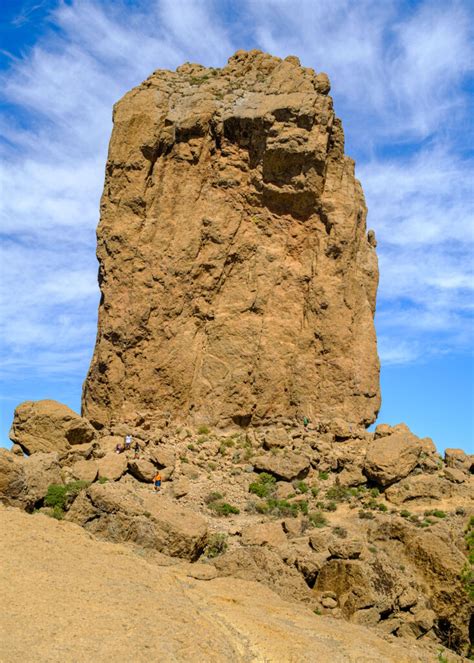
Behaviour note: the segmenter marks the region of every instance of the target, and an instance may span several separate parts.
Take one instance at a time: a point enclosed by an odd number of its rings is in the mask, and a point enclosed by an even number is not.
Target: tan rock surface
[[[396,482],[405,477],[414,469],[422,452],[423,447],[420,439],[409,431],[395,433],[374,439],[368,446],[364,466],[364,472],[371,480],[384,487]]]
[[[87,420],[76,413],[64,404],[51,400],[42,400],[40,401],[27,401],[21,404],[16,408],[10,434],[10,439],[21,447],[25,453],[32,454],[37,452],[66,451],[71,445],[89,442],[95,437],[95,431]]]
[[[195,560],[202,551],[206,542],[207,528],[205,520],[199,515],[183,508],[149,489],[133,488],[117,483],[107,483],[102,485],[94,484],[79,498],[74,503],[67,516],[68,519],[84,526],[91,532],[98,536],[115,542],[132,541],[144,547],[151,548],[168,555]]]
[[[306,415],[369,425],[379,409],[379,366],[373,320],[378,273],[374,242],[367,239],[365,202],[352,160],[345,156],[342,124],[335,116],[326,77],[298,64],[296,57],[285,61],[257,51],[237,53],[223,69],[206,69],[197,65],[184,65],[175,72],[157,71],[115,105],[98,237],[101,299],[97,343],[83,394],[83,414],[98,426],[142,418],[228,425]]]
[[[124,546],[94,541],[80,528],[39,515],[29,516],[16,510],[0,509],[0,529],[4,535],[0,539],[0,602],[9,609],[0,611],[0,659],[5,663],[37,663],[89,662],[99,657],[105,663],[120,661],[147,662],[159,659],[186,663],[197,656],[207,662],[237,661],[311,663],[324,660],[333,663],[430,663],[436,659],[437,649],[424,647],[408,642],[385,641],[370,630],[357,626],[314,615],[309,609],[285,602],[270,590],[256,583],[227,578],[202,581],[191,579],[186,571],[154,565]],[[450,654],[452,663],[462,659]]]

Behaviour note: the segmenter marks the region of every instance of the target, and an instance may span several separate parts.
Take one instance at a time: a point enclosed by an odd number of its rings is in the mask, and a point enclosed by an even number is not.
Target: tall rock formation
[[[83,392],[83,413],[97,427],[141,417],[217,425],[244,425],[305,415],[314,420],[340,418],[364,426],[374,421],[380,405],[379,366],[373,321],[378,275],[374,235],[366,232],[366,208],[360,183],[354,177],[354,162],[344,154],[344,138],[340,120],[335,117],[327,76],[303,67],[292,55],[284,60],[256,51],[238,51],[221,70],[186,63],[175,71],[157,71],[115,105],[98,236],[99,281],[102,294],[96,347]]]

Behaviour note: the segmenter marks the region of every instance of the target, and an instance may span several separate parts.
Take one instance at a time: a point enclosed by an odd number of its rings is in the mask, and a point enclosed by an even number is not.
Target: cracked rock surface
[[[354,174],[354,162],[344,154],[344,136],[340,120],[335,116],[327,77],[301,66],[295,56],[283,60],[257,51],[237,52],[221,70],[186,63],[174,72],[158,70],[116,104],[98,231],[99,284],[102,292],[96,348],[83,392],[83,413],[97,428],[141,414],[147,419],[219,426],[256,424],[304,414],[311,418],[341,419],[351,424],[365,426],[374,421],[380,405],[379,368],[373,319],[378,276],[374,236],[366,231],[366,209],[362,189]]]

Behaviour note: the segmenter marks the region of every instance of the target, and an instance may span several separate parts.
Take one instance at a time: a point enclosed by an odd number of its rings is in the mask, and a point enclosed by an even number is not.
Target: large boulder
[[[380,405],[379,368],[373,319],[378,276],[374,233],[367,234],[364,196],[351,159],[344,155],[344,133],[324,83],[310,68],[257,51],[237,52],[221,70],[186,64],[174,71],[157,71],[115,105],[98,236],[101,298],[97,342],[83,392],[83,412],[95,424],[109,428],[125,418],[135,420],[138,412],[147,422],[169,418],[180,422],[223,426],[255,424],[306,415],[312,420],[337,418],[365,426],[374,421]]]
[[[126,472],[128,465],[128,460],[125,453],[118,453],[111,451],[97,461],[99,478],[115,481],[119,479]]]
[[[80,416],[67,406],[53,400],[42,400],[38,401],[27,401],[21,404],[16,408],[12,425],[9,436],[12,441],[20,446],[27,455],[39,452],[65,451],[73,445],[87,443],[94,439],[96,434],[94,429],[86,419]]]
[[[407,476],[417,465],[424,446],[420,439],[407,430],[377,437],[372,441],[368,445],[363,468],[365,475],[376,484],[382,487],[389,486]]]
[[[289,481],[296,479],[303,479],[307,474],[310,467],[310,461],[303,455],[289,452],[287,453],[275,455],[271,454],[260,456],[253,459],[253,464],[256,470],[266,472],[274,476],[278,479]]]
[[[207,539],[207,528],[205,519],[198,514],[182,507],[149,489],[134,487],[133,489],[120,483],[106,483],[101,485],[96,483],[91,486],[75,501],[67,515],[68,520],[81,524],[94,534],[112,541],[131,541],[143,547],[153,549],[171,556],[194,560],[202,553]]]
[[[243,545],[256,545],[258,546],[267,545],[271,547],[277,547],[286,543],[287,542],[287,538],[280,522],[270,522],[268,523],[262,523],[246,526],[242,532],[242,541]]]
[[[15,504],[24,494],[26,490],[26,479],[22,460],[18,458],[11,452],[0,447],[0,501],[6,504]]]
[[[53,452],[47,453],[38,452],[30,457],[23,460],[24,471],[27,484],[27,500],[29,504],[33,504],[45,497],[49,486],[52,484],[59,484],[63,483],[61,469],[58,454]]]

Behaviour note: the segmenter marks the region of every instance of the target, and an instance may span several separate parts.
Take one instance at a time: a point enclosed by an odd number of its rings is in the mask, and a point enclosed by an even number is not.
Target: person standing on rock
[[[139,457],[140,447],[138,443],[138,441],[136,441],[134,447],[134,458],[136,459]]]
[[[132,437],[131,435],[127,435],[125,438],[125,450],[129,450],[131,447],[132,441]]]
[[[159,491],[161,487],[161,475],[159,471],[158,470],[154,478],[154,488],[155,492],[159,492]]]

